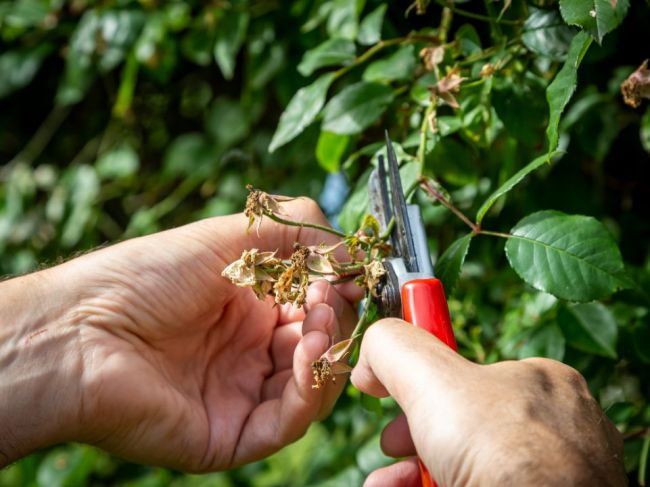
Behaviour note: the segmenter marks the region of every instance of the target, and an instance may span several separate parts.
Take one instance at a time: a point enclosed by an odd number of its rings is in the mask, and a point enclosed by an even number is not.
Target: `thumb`
[[[424,397],[440,398],[458,387],[459,375],[465,375],[474,365],[453,351],[433,335],[406,322],[395,318],[387,318],[377,322],[368,329],[362,341],[359,361],[352,373],[351,379],[355,387],[368,394],[381,397],[391,395],[408,416],[420,399]]]

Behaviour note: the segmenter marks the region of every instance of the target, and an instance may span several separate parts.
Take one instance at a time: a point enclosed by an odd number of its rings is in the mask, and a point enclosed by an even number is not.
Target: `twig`
[[[480,226],[474,223],[446,198],[428,182],[426,178],[419,177],[420,185],[429,195],[437,200],[456,215],[460,219],[471,228],[472,232],[475,234],[481,233]]]
[[[506,25],[511,25],[516,26],[521,25],[525,22],[521,20],[511,20],[499,18],[495,18],[488,16],[479,14],[455,7],[452,3],[442,0],[436,0],[436,3],[444,7],[449,9],[456,14],[477,20],[485,21],[492,23],[498,23]]]
[[[370,294],[366,293],[363,310],[355,327],[350,338],[355,341],[358,338],[363,335],[368,325],[366,322],[371,302],[372,302]]]
[[[289,220],[286,220],[269,211],[264,211],[264,215],[277,222],[286,225],[291,226],[311,228],[326,232],[337,236],[341,238],[346,238],[347,235],[332,228],[326,227],[318,224],[305,222],[297,222]]]

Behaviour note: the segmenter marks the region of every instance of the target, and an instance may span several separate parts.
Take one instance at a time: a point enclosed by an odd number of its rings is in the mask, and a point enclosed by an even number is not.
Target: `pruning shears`
[[[369,198],[372,212],[383,231],[393,225],[390,237],[392,255],[383,261],[386,272],[385,279],[381,284],[378,294],[378,307],[384,316],[398,317],[433,334],[456,352],[457,346],[453,332],[445,294],[441,281],[435,278],[429,252],[425,230],[419,206],[415,205],[407,205],[399,172],[398,162],[391,140],[386,132],[386,150],[388,162],[388,175],[383,155],[378,156],[378,166],[371,174],[369,181]],[[423,487],[435,487],[435,483],[420,460],[419,464]]]

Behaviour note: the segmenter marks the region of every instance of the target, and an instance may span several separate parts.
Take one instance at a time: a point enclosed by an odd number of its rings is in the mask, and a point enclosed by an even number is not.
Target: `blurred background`
[[[306,195],[319,200],[334,224],[352,232],[364,214],[368,168],[388,127],[405,164],[419,158],[420,169],[443,184],[457,206],[471,215],[497,186],[544,150],[544,131],[549,119],[544,90],[562,65],[575,30],[564,23],[554,0],[390,3],[373,0],[217,0],[206,2],[187,0],[0,0],[0,276],[10,276],[49,266],[96,246],[180,225],[202,218],[242,211],[247,183],[276,194]],[[650,444],[650,298],[650,111],[647,100],[637,109],[624,105],[619,84],[649,56],[649,2],[634,0],[620,26],[590,48],[578,73],[578,87],[561,123],[560,147],[567,153],[498,202],[486,219],[485,227],[506,232],[524,215],[544,208],[594,216],[603,222],[615,237],[636,287],[592,305],[594,325],[586,324],[561,301],[526,285],[506,263],[502,240],[475,237],[457,286],[448,298],[462,354],[478,362],[547,355],[580,369],[603,408],[626,436],[626,464],[632,485],[645,485]],[[379,451],[378,431],[398,410],[390,400],[374,401],[349,387],[329,420],[313,425],[304,439],[263,461],[233,471],[197,476],[128,463],[88,446],[68,444],[33,454],[0,472],[0,487],[110,485],[137,486],[358,486],[371,470],[392,462]],[[429,90],[450,67],[458,65],[465,80],[456,96],[460,107],[440,106],[437,115],[437,136],[420,153],[419,136],[430,102]],[[467,230],[450,212],[418,193],[413,198],[422,205],[434,258]],[[276,131],[280,116],[300,89],[328,75],[334,73],[324,115],[311,96],[300,100],[293,113],[315,112],[302,125],[294,122],[291,136]],[[335,133],[337,104],[350,111],[369,103],[342,135]],[[345,103],[335,96],[361,80],[381,87]],[[433,70],[418,57],[420,50],[440,45],[445,49]]]

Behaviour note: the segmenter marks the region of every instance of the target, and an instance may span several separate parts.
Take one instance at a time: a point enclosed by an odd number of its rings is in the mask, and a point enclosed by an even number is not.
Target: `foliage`
[[[346,232],[356,229],[367,211],[367,180],[386,127],[395,141],[405,187],[415,190],[411,198],[422,206],[436,268],[446,283],[460,353],[480,363],[538,355],[565,361],[585,374],[593,394],[626,437],[626,464],[633,482],[646,483],[650,432],[650,314],[649,201],[650,107],[642,94],[636,108],[624,105],[619,86],[649,56],[642,46],[650,16],[648,2],[597,0],[538,0],[503,2],[416,2],[405,16],[406,6],[373,0],[329,0],[197,2],[17,0],[0,4],[0,273],[23,273],[97,245],[244,208],[247,183],[281,194],[320,196],[324,207]],[[391,462],[379,451],[377,431],[397,409],[391,401],[382,400],[383,418],[359,406],[381,411],[378,403],[349,388],[330,419],[313,427],[303,440],[262,462],[229,472],[197,477],[128,464],[86,446],[68,445],[32,455],[0,473],[0,485],[74,485],[97,483],[133,485],[359,485],[368,471]]]

